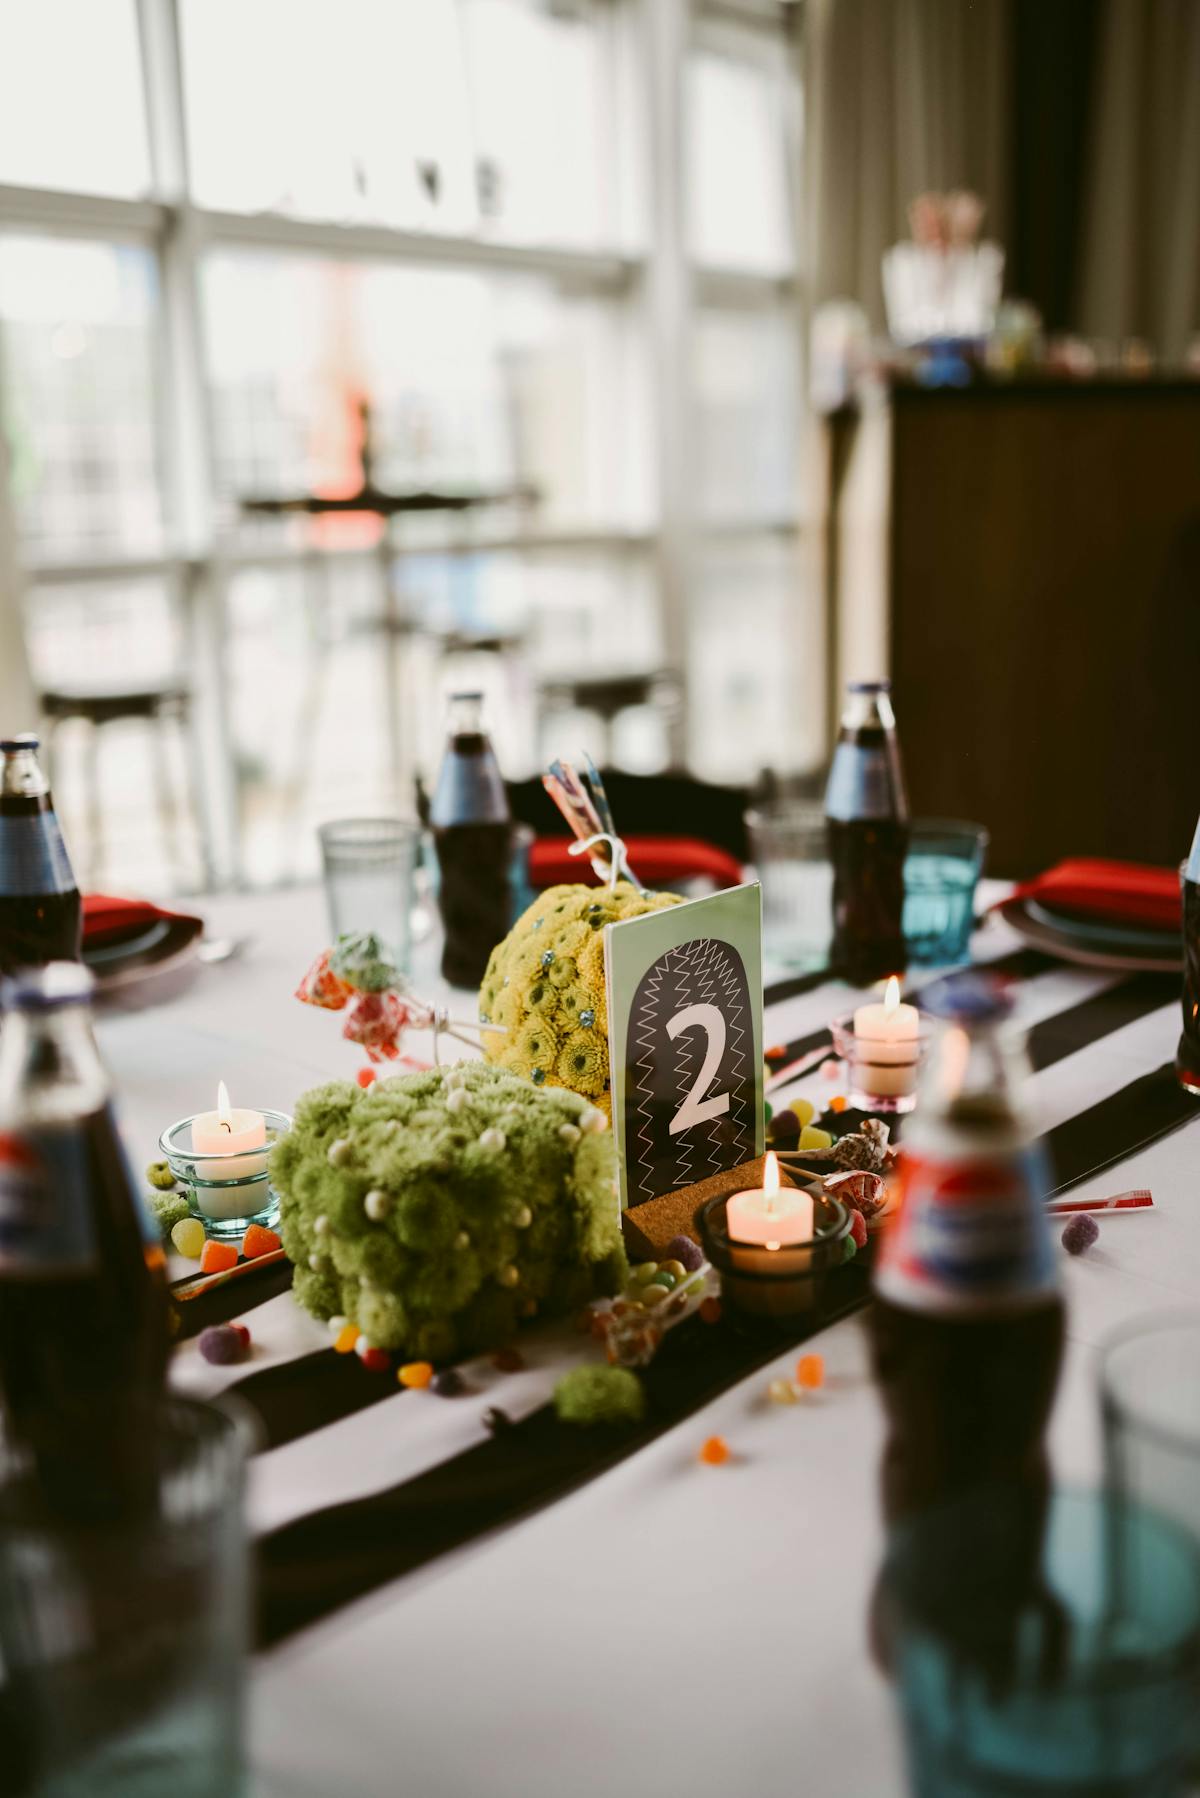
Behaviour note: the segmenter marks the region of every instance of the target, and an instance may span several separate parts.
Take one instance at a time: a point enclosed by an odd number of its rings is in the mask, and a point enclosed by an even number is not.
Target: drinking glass
[[[409,969],[412,944],[412,916],[417,899],[417,871],[420,857],[421,831],[416,824],[393,819],[369,818],[334,821],[318,827],[332,936],[371,931],[387,944],[399,968]]]
[[[911,1785],[916,1798],[1145,1798],[1183,1798],[1189,1788],[1189,1741],[1200,1652],[1200,1558],[1194,1541],[1167,1518],[1105,1490],[1058,1493],[1030,1530],[1030,1513],[988,1514],[978,1493],[897,1531],[885,1586],[892,1608],[893,1665],[905,1727]],[[1113,1578],[1114,1544],[1124,1543],[1131,1577]]]
[[[816,971],[828,966],[832,932],[833,879],[823,806],[813,802],[782,800],[747,812],[745,818],[753,860],[762,890],[764,948],[769,962],[799,971]]]
[[[911,965],[942,966],[967,961],[973,924],[975,891],[982,872],[988,840],[987,830],[971,823],[920,819],[913,821],[905,863],[905,893],[903,928]]]
[[[1102,1348],[1100,1378],[1106,1471],[1110,1484],[1130,1498],[1151,1506],[1184,1526],[1200,1544],[1200,1310],[1172,1310],[1135,1321],[1109,1337]]]
[[[0,1655],[7,1681],[0,1695],[0,1737],[5,1743],[0,1785],[48,1798],[235,1798],[242,1792],[241,1715],[248,1619],[248,1575],[242,1510],[244,1451],[241,1429],[227,1412],[185,1398],[171,1398],[137,1420],[139,1503],[131,1516],[87,1505],[68,1517],[49,1510],[29,1466],[7,1450],[0,1489]]]

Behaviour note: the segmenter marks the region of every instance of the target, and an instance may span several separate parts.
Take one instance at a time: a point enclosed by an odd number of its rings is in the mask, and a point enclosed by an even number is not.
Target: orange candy
[[[333,1345],[335,1352],[342,1354],[348,1354],[353,1352],[361,1333],[357,1326],[348,1323],[338,1334],[334,1340]]]
[[[365,1090],[373,1084],[377,1077],[376,1070],[368,1065],[357,1070],[356,1079],[360,1087]]]
[[[707,1324],[716,1324],[721,1318],[721,1305],[720,1300],[714,1297],[706,1297],[701,1303],[698,1309],[701,1320]]]
[[[837,1095],[830,1099],[828,1109],[835,1113],[840,1113],[846,1110],[848,1101],[844,1095]]]
[[[200,1268],[203,1273],[214,1273],[226,1271],[237,1265],[238,1259],[238,1249],[232,1244],[209,1238],[205,1243],[200,1258]]]
[[[275,1231],[253,1222],[246,1230],[242,1241],[241,1252],[246,1259],[253,1259],[277,1250],[282,1246],[280,1237]]]
[[[812,1391],[820,1389],[824,1383],[825,1374],[823,1356],[814,1353],[801,1356],[796,1365],[796,1382],[802,1389]]]
[[[422,1389],[428,1387],[433,1377],[433,1365],[427,1361],[419,1361],[400,1366],[396,1377],[402,1386],[412,1389]]]
[[[706,1439],[699,1452],[699,1459],[704,1465],[717,1466],[725,1464],[730,1459],[730,1451],[726,1440],[719,1436],[713,1436]]]

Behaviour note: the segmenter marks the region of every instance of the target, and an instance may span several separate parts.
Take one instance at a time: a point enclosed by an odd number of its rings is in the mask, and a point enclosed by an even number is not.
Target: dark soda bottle
[[[80,951],[81,913],[80,897],[54,809],[50,789],[38,761],[38,738],[27,735],[0,740],[0,974],[56,960],[78,959]]]
[[[960,1553],[991,1605],[957,1605],[953,1583],[924,1569],[906,1600],[922,1607],[949,1593],[948,1611],[936,1621],[970,1655],[987,1660],[998,1678],[1015,1652],[1019,1616],[1048,1602],[1040,1584],[1041,1548],[1050,1483],[1044,1437],[1059,1374],[1064,1335],[1064,1308],[1045,1204],[1049,1179],[1018,1097],[1025,1061],[1007,1026],[1009,1003],[998,981],[972,976],[939,982],[922,1000],[948,1021],[929,1063],[900,1154],[898,1217],[884,1238],[869,1323],[873,1366],[888,1425],[882,1470],[883,1510],[889,1525],[972,1502],[979,1535],[964,1544],[939,1538],[938,1554]],[[985,1531],[994,1557],[989,1568],[979,1566]]]
[[[57,1510],[126,1511],[148,1477],[142,1424],[164,1381],[170,1338],[165,1260],[158,1233],[144,1208],[122,1149],[112,1114],[109,1081],[93,1038],[89,1006],[92,978],[80,964],[59,962],[12,977],[0,990],[5,1012],[0,1042],[0,1400],[7,1437],[30,1456],[46,1498]]]
[[[482,694],[461,692],[451,697],[449,738],[429,811],[439,863],[439,905],[444,931],[442,973],[450,985],[476,989],[483,978],[492,949],[506,934],[510,921],[509,871],[512,829],[508,798],[492,746],[482,726]]]
[[[1200,1096],[1200,821],[1198,823],[1189,858],[1183,870],[1182,887],[1182,919],[1184,966],[1184,979],[1182,995],[1182,1029],[1176,1054],[1175,1067],[1180,1085],[1187,1091]]]
[[[833,934],[830,960],[835,971],[860,986],[906,969],[907,955],[903,931],[904,869],[909,837],[908,808],[888,681],[849,682],[848,698],[831,767],[825,803],[829,848],[833,874]]]

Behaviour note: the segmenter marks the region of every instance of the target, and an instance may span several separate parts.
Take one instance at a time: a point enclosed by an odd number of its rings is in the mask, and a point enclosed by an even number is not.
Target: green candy
[[[672,1291],[678,1283],[675,1275],[662,1268],[660,1268],[648,1285],[661,1287],[668,1292]]]
[[[632,1283],[638,1286],[644,1286],[654,1279],[658,1271],[658,1264],[653,1262],[644,1262],[633,1267],[632,1272]]]
[[[175,1177],[167,1161],[156,1161],[150,1163],[146,1170],[146,1177],[149,1183],[157,1189],[164,1191],[170,1191],[174,1189],[176,1182]]]

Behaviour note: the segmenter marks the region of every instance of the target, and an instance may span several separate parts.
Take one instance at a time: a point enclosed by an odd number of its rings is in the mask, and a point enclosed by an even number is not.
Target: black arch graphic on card
[[[706,1178],[753,1157],[756,1146],[754,1042],[750,991],[742,956],[728,942],[702,937],[670,949],[643,975],[630,1010],[625,1049],[627,1075],[624,1105],[624,1148],[630,1204]]]

